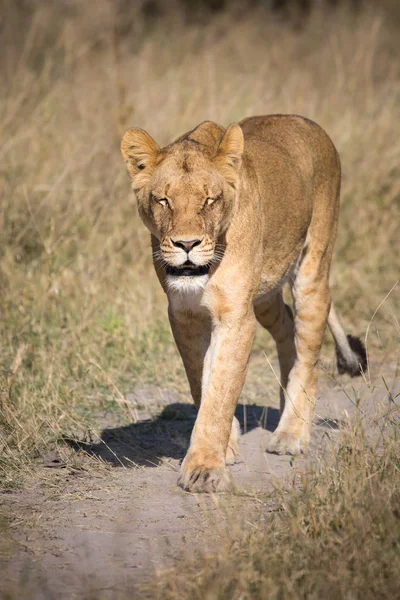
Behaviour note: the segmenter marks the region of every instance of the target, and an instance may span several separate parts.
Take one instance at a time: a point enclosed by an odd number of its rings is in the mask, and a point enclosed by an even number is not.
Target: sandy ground
[[[212,496],[184,493],[176,484],[180,461],[184,455],[195,418],[194,408],[166,391],[149,387],[134,391],[132,402],[147,400],[146,412],[139,411],[137,423],[122,427],[110,424],[102,430],[101,439],[86,443],[68,442],[80,458],[76,464],[63,464],[57,455],[44,455],[22,490],[3,490],[0,497],[5,533],[0,543],[0,595],[17,585],[25,585],[24,598],[86,598],[92,592],[96,598],[113,598],[130,582],[131,586],[145,582],[159,570],[178,565],[196,552],[210,552],[237,527],[256,527],[274,508],[270,494],[275,486],[293,486],[310,461],[316,462],[338,442],[342,430],[362,415],[372,437],[387,432],[399,401],[400,382],[394,366],[386,367],[383,381],[381,367],[375,369],[369,386],[361,378],[336,380],[322,371],[310,454],[306,457],[270,456],[264,450],[278,420],[276,381],[269,371],[254,378],[258,368],[256,364],[244,390],[237,412],[243,431],[241,446],[242,462],[231,467],[237,488],[235,493]],[[248,404],[259,396],[265,398],[266,404]]]

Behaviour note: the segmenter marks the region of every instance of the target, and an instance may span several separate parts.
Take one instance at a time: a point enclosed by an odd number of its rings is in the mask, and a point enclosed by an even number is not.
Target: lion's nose
[[[183,240],[177,240],[171,239],[172,242],[174,246],[178,247],[184,250],[188,253],[196,246],[200,245],[202,241],[201,239]]]

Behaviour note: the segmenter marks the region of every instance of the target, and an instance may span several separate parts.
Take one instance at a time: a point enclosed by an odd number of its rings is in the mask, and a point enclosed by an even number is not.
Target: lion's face
[[[181,141],[161,150],[147,133],[137,129],[129,130],[123,138],[122,151],[132,178],[141,217],[147,227],[160,242],[159,256],[154,257],[162,262],[169,274],[206,274],[211,264],[222,258],[222,250],[218,245],[218,240],[227,228],[236,207],[238,173],[243,146],[243,136],[239,126],[235,125],[229,128],[216,148],[205,146],[189,140]]]
[[[235,200],[235,192],[224,180],[209,158],[196,149],[182,153],[182,147],[168,154],[155,170],[147,186],[137,192],[142,215],[160,241],[161,258],[171,267],[180,267],[188,262],[196,266],[208,265],[215,257],[215,248],[217,240],[226,225],[226,219],[230,216]]]

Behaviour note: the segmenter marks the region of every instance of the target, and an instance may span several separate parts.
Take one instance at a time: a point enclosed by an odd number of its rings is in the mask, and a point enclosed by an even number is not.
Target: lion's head
[[[239,173],[244,145],[243,134],[239,125],[233,124],[226,130],[212,122],[206,122],[162,150],[147,132],[135,128],[127,131],[122,139],[121,150],[132,179],[132,186],[138,200],[139,214],[147,227],[160,243],[160,259],[164,261],[168,273],[184,272],[202,274],[207,272],[211,264],[219,259],[218,240],[226,230],[236,208]]]

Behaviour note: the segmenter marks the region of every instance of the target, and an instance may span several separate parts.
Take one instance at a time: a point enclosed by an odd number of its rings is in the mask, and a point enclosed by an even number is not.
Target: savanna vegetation
[[[207,118],[225,125],[252,114],[297,113],[315,120],[327,130],[339,151],[343,167],[342,210],[331,281],[334,298],[347,329],[366,337],[371,363],[397,363],[399,354],[400,272],[399,232],[400,212],[400,14],[395,3],[310,2],[305,11],[288,2],[274,8],[261,2],[224,4],[218,10],[202,9],[195,19],[189,2],[184,10],[176,3],[18,1],[2,0],[0,22],[0,203],[0,360],[0,479],[2,488],[21,486],[35,458],[76,431],[99,431],[98,413],[113,409],[123,423],[136,417],[125,395],[143,383],[171,387],[189,400],[188,388],[167,320],[166,302],[152,269],[148,234],[139,218],[119,149],[122,132],[133,124],[147,130],[163,145]],[[341,454],[303,482],[301,492],[275,499],[279,509],[264,528],[254,532],[216,558],[187,566],[185,577],[175,574],[150,592],[164,598],[396,598],[400,587],[400,535],[399,430],[394,422],[389,441],[376,453],[366,441],[344,441]],[[271,341],[260,331],[253,351],[273,353]],[[330,339],[325,350],[332,352]]]

